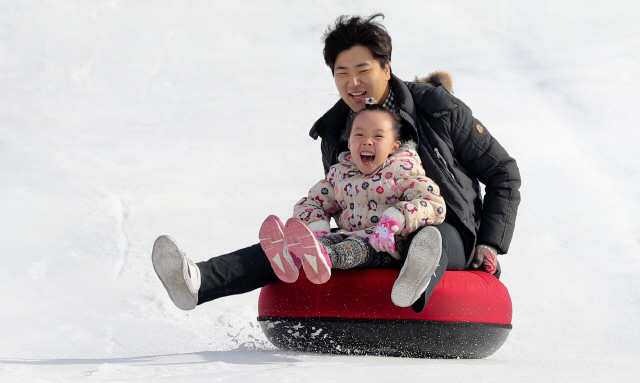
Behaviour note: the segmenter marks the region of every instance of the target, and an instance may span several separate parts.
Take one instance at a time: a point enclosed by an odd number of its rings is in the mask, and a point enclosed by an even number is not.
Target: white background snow
[[[636,1],[312,1],[24,1],[0,0],[0,381],[158,381],[305,382],[365,381],[496,382],[632,382],[640,380],[640,163],[638,159],[640,108],[640,3]],[[455,92],[519,162],[523,183],[517,229],[509,254],[500,257],[514,309],[513,331],[501,350],[485,360],[434,360],[290,353],[274,349],[262,334],[256,322],[258,291],[205,304],[188,313],[172,305],[150,264],[151,245],[159,234],[172,234],[191,258],[200,261],[256,243],[259,225],[269,213],[287,217],[293,204],[323,175],[318,144],[306,135],[314,121],[339,99],[329,69],[323,65],[321,35],[338,14],[366,14],[381,10],[394,44],[392,70],[403,80],[444,68],[453,74]]]

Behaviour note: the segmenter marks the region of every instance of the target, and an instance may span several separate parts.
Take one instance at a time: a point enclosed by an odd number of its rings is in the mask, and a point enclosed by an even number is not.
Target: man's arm
[[[469,108],[460,102],[460,108],[451,115],[451,134],[457,159],[463,168],[485,185],[485,191],[480,226],[477,243],[494,247],[501,253],[507,253],[513,234],[520,197],[519,189],[521,182],[520,173],[516,162],[480,122],[474,118]]]

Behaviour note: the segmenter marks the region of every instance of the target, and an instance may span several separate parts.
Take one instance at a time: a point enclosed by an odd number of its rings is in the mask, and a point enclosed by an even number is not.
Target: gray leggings
[[[325,247],[332,263],[332,268],[340,269],[365,268],[398,269],[402,267],[403,261],[397,260],[388,253],[376,251],[368,242],[368,240],[357,236],[345,236],[335,233],[330,233],[318,239]]]

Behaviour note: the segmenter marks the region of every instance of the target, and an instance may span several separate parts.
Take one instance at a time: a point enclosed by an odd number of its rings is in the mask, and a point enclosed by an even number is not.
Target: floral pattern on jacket
[[[357,235],[368,238],[386,210],[391,207],[395,207],[404,215],[405,225],[397,234],[403,239],[422,226],[441,224],[445,219],[446,205],[437,185],[430,178],[426,177],[420,159],[415,150],[413,142],[405,144],[389,158],[379,170],[369,175],[362,174],[351,160],[351,154],[347,152],[341,154],[339,163],[332,166],[326,177],[309,190],[309,194],[294,206],[294,216],[308,224],[315,221],[322,220],[329,222],[335,216],[340,229],[338,232],[347,235]]]

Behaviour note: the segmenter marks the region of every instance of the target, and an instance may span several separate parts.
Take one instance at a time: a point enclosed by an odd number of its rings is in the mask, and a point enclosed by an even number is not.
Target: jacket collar
[[[392,73],[390,83],[394,92],[396,105],[402,118],[407,122],[414,140],[418,140],[416,121],[419,121],[417,108],[436,118],[452,113],[459,107],[459,102],[443,85],[408,82],[404,82]],[[313,139],[330,136],[337,141],[344,130],[350,108],[341,98],[327,113],[316,122],[309,133]]]
[[[409,132],[413,139],[418,143],[419,137],[415,121],[417,121],[417,114],[413,97],[409,89],[405,83],[396,76],[392,74],[391,76],[390,83],[394,91],[396,99],[396,105],[398,109],[398,112],[403,119],[408,123]]]
[[[351,109],[348,106],[341,98],[338,102],[317,121],[310,130],[309,134],[314,140],[320,137],[324,138],[328,135],[334,136],[337,140],[344,130],[349,113]],[[392,74],[389,81],[394,93],[396,106],[402,118],[408,122],[411,127],[411,134],[415,140],[419,139],[415,125],[416,115],[413,98],[406,84],[396,76]]]
[[[314,124],[309,133],[309,134],[315,141],[319,137],[325,138],[329,135],[334,136],[339,136],[344,129],[350,108],[348,106],[341,98],[334,106],[330,109]]]

